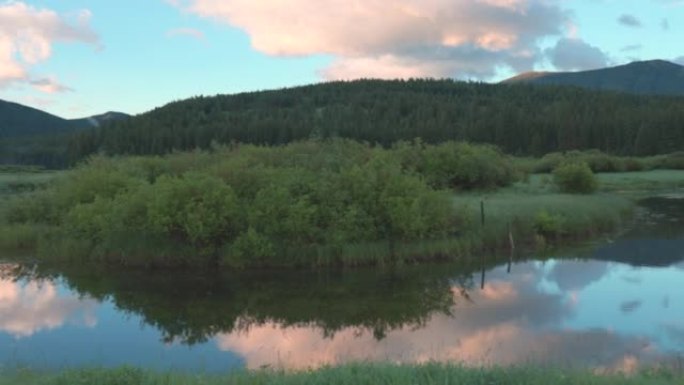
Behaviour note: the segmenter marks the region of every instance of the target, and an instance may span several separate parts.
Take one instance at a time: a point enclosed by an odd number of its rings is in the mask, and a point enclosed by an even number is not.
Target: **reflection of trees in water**
[[[299,272],[201,273],[140,272],[79,269],[40,269],[35,275],[46,277],[62,276],[68,286],[82,295],[87,295],[100,300],[111,300],[121,311],[142,317],[144,322],[157,328],[162,332],[164,342],[179,341],[186,344],[202,343],[220,333],[247,332],[253,327],[274,322],[282,327],[297,326],[314,326],[323,330],[324,337],[331,337],[338,331],[348,328],[358,328],[360,332],[371,331],[376,339],[383,339],[388,331],[406,327],[420,328],[436,313],[450,314],[460,298],[469,298],[468,291],[474,287],[472,270],[441,266],[399,267],[383,271],[319,272]]]

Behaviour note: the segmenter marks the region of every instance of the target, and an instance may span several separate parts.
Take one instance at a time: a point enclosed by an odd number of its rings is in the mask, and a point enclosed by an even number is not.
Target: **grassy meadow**
[[[602,375],[580,371],[568,371],[545,368],[500,368],[474,369],[438,364],[430,364],[411,366],[355,364],[339,367],[331,367],[318,370],[287,373],[274,371],[239,372],[227,375],[194,375],[174,373],[158,373],[131,368],[109,369],[89,369],[66,371],[55,374],[20,370],[13,373],[0,373],[0,385],[268,385],[366,385],[386,384],[391,385],[502,385],[515,384],[538,385],[673,385],[684,384],[684,376],[666,371],[652,371],[629,376],[618,374],[606,374]]]

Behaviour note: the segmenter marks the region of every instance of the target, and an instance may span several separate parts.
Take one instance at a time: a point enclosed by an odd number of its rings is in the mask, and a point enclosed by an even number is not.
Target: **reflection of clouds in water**
[[[609,264],[605,262],[591,261],[582,262],[580,261],[558,261],[549,273],[547,278],[557,283],[561,290],[566,291],[582,289],[599,280],[609,272]]]
[[[666,324],[662,326],[664,330],[671,339],[682,345],[681,351],[684,351],[684,320],[681,320],[682,323],[678,324],[670,323],[671,324]]]
[[[5,332],[18,338],[30,336],[42,330],[60,328],[68,319],[77,315],[81,316],[81,322],[88,326],[95,326],[96,320],[94,315],[95,301],[86,299],[80,300],[73,296],[60,296],[54,284],[47,282],[22,284],[8,280],[0,279],[0,332]]]
[[[456,320],[441,315],[433,318],[428,328],[414,331],[407,328],[390,332],[384,340],[376,341],[371,332],[346,329],[329,338],[324,338],[320,330],[304,326],[283,328],[273,324],[268,324],[253,328],[249,333],[217,336],[217,344],[221,350],[236,352],[244,357],[249,368],[254,369],[265,365],[289,369],[299,369],[339,364],[353,361],[427,362],[431,361],[454,362],[477,366],[486,365],[515,365],[531,363],[565,364],[595,366],[610,368],[620,367],[626,357],[651,357],[651,347],[647,341],[634,338],[624,338],[604,330],[582,331],[534,331],[526,328],[522,322],[511,321],[467,332],[461,329]]]
[[[622,278],[624,282],[635,285],[639,285],[644,281],[639,277],[623,276]]]
[[[629,301],[623,302],[620,306],[620,308],[621,312],[627,314],[627,313],[631,313],[640,308],[642,304],[642,300],[631,300],[633,301]]]
[[[473,302],[456,306],[451,315],[437,314],[428,321],[425,327],[418,330],[407,327],[388,332],[385,339],[377,341],[371,331],[347,328],[325,338],[321,329],[305,325],[284,328],[274,323],[253,326],[249,332],[217,335],[216,341],[220,349],[233,351],[243,356],[249,368],[257,368],[264,365],[286,368],[304,368],[338,364],[351,361],[423,362],[432,361],[460,362],[472,365],[513,365],[531,362],[557,364],[584,365],[609,369],[626,367],[645,358],[652,359],[653,353],[649,342],[644,339],[622,337],[606,330],[588,330],[584,331],[556,330],[552,328],[573,313],[573,305],[563,295],[543,292],[537,289],[536,282],[544,273],[542,268],[509,277],[503,280],[498,270],[493,271],[484,290],[472,292]],[[454,295],[459,295],[459,288],[453,288]]]

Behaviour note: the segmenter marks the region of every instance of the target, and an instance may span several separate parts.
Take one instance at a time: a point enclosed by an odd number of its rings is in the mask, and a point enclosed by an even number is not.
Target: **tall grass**
[[[681,374],[660,370],[645,372],[632,376],[626,376],[621,374],[599,375],[586,371],[568,371],[556,369],[531,367],[475,369],[431,363],[422,365],[409,366],[356,364],[339,367],[324,368],[320,370],[287,373],[275,371],[241,372],[225,375],[195,375],[176,373],[157,373],[132,368],[71,370],[55,374],[47,374],[28,371],[0,374],[0,385],[249,385],[381,385],[494,385],[515,384],[538,385],[678,385],[684,384],[684,378]]]
[[[467,213],[471,231],[475,234],[475,238],[492,248],[508,247],[511,235],[518,244],[531,243],[543,247],[551,243],[588,238],[618,228],[628,216],[633,208],[633,203],[626,198],[604,194],[584,195],[580,196],[556,193],[547,193],[527,194],[511,190],[487,195],[460,195],[453,197],[454,204]],[[481,206],[484,202],[485,224],[481,225]]]

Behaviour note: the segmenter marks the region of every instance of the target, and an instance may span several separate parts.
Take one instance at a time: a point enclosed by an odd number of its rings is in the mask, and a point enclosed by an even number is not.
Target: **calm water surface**
[[[477,365],[534,363],[626,370],[644,364],[681,359],[684,349],[684,199],[653,199],[643,202],[649,213],[641,216],[637,227],[615,240],[608,239],[584,250],[561,253],[542,261],[529,256],[509,264],[487,259],[484,266],[484,281],[479,261],[472,266],[447,265],[398,268],[380,272],[370,271],[310,273],[178,274],[35,269],[30,271],[6,263],[0,271],[0,366],[27,366],[44,369],[85,366],[115,366],[123,364],[163,369],[223,372],[239,368],[301,368],[361,360],[403,362],[446,361]]]

